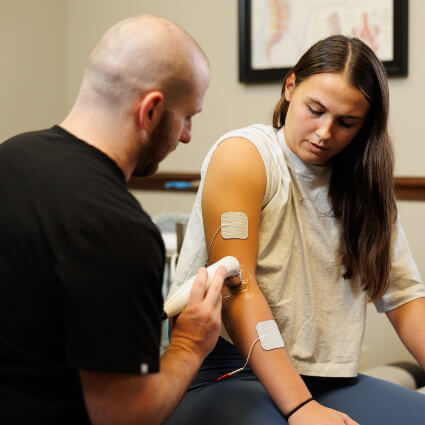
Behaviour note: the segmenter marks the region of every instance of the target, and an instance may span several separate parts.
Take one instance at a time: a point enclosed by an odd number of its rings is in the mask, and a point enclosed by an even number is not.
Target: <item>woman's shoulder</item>
[[[218,144],[224,140],[231,138],[241,138],[246,139],[258,146],[267,146],[271,144],[279,144],[278,135],[278,130],[269,125],[261,124],[252,124],[252,125],[232,130],[227,132],[223,135],[217,140],[216,144]]]
[[[272,168],[274,163],[279,163],[283,157],[279,137],[278,131],[269,125],[259,124],[254,124],[249,126],[233,130],[226,133],[219,137],[210,150],[204,162],[204,167],[206,167],[218,146],[223,142],[232,139],[238,143],[248,142],[254,145],[260,155],[267,171]]]
[[[266,175],[266,189],[265,202],[267,202],[276,191],[281,181],[288,183],[289,175],[282,148],[282,129],[278,130],[269,125],[259,124],[254,124],[249,126],[230,131],[226,133],[217,140],[210,150],[203,164],[201,174],[204,178],[210,162],[213,155],[222,142],[229,143],[250,143],[255,147],[263,164]],[[246,158],[246,155],[240,156]]]

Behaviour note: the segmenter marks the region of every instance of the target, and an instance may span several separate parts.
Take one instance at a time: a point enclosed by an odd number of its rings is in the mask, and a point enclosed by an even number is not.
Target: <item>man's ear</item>
[[[137,115],[138,122],[140,129],[147,131],[149,133],[155,128],[159,121],[164,111],[164,96],[162,92],[157,90],[146,93],[140,100]]]
[[[296,79],[295,72],[292,72],[287,78],[285,82],[285,88],[284,92],[286,101],[289,102],[291,101],[293,91],[295,88],[295,83]]]

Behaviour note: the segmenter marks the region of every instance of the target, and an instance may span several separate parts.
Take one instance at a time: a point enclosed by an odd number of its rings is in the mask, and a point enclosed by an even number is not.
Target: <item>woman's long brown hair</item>
[[[284,96],[284,92],[286,80],[291,73],[295,72],[296,86],[312,75],[327,72],[336,72],[346,74],[353,86],[359,89],[369,102],[370,106],[364,125],[347,148],[331,159],[332,169],[329,191],[329,196],[332,203],[334,215],[342,223],[341,244],[342,261],[345,267],[345,278],[359,278],[370,299],[375,300],[381,296],[389,286],[391,269],[391,234],[397,211],[393,187],[393,174],[394,162],[392,145],[387,130],[389,107],[389,93],[385,68],[370,48],[360,40],[338,35],[329,37],[316,43],[302,57],[284,79],[282,94],[273,114],[273,125],[277,130],[283,127],[289,105]]]

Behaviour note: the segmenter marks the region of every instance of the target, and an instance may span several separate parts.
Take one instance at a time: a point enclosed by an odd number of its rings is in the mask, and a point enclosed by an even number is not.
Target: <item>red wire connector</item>
[[[229,372],[225,374],[218,378],[217,377],[217,381],[220,381],[225,379],[241,371],[246,367],[244,365],[244,367],[237,369],[231,372]]]

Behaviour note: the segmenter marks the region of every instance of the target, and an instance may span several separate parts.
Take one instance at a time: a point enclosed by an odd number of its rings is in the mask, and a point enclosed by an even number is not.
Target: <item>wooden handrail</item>
[[[130,189],[140,190],[176,192],[196,192],[200,181],[200,173],[161,172],[152,176],[146,177],[134,177],[130,179],[129,184]],[[394,178],[396,196],[398,200],[413,201],[425,201],[425,177],[399,177]]]

